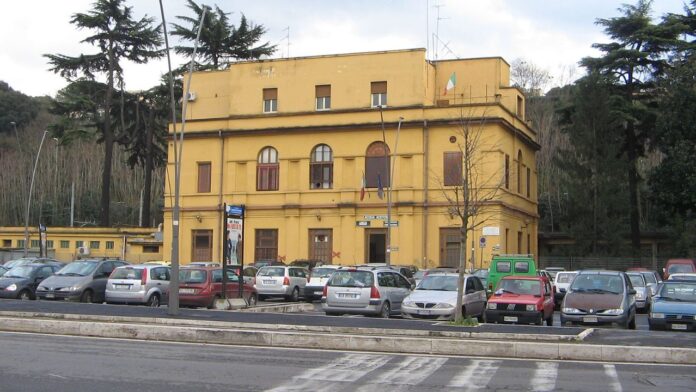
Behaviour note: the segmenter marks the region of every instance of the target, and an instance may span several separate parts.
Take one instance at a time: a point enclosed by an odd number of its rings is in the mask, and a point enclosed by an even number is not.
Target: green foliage
[[[449,324],[454,326],[475,327],[479,325],[479,324],[477,319],[470,317],[472,316],[468,316],[459,321],[453,320],[455,321],[450,321]]]
[[[0,81],[0,133],[7,132],[14,132],[14,127],[21,131],[22,127],[34,120],[38,113],[40,106],[39,102],[30,97],[12,89],[6,82]]]

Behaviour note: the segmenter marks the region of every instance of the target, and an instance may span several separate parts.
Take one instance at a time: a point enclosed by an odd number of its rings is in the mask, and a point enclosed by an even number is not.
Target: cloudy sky
[[[430,49],[429,58],[457,58],[501,56],[510,61],[520,58],[546,69],[554,75],[554,84],[561,84],[583,73],[576,64],[583,56],[598,55],[591,47],[591,43],[608,41],[594,21],[598,18],[609,18],[618,15],[617,9],[627,0],[343,0],[196,0],[207,5],[216,4],[229,13],[236,25],[242,12],[254,23],[264,25],[268,30],[265,40],[278,45],[277,57],[315,55],[425,47]],[[79,43],[89,32],[77,30],[69,22],[71,14],[88,11],[94,0],[23,0],[3,2],[3,10],[0,16],[0,78],[13,88],[29,95],[53,95],[67,83],[62,78],[50,72],[43,54],[56,53],[71,55],[94,52],[94,48]],[[166,60],[143,65],[126,65],[126,83],[129,90],[145,89],[157,84],[161,74],[166,72]],[[161,21],[158,0],[126,0],[136,16],[147,15]],[[164,0],[165,14],[168,23],[175,22],[177,15],[190,15],[185,0]],[[653,5],[653,16],[657,18],[668,12],[682,13],[683,0],[656,0]],[[175,66],[184,62],[184,58],[174,58]]]

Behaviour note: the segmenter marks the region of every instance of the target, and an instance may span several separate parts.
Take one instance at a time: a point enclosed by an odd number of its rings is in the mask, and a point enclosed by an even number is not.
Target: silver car
[[[42,281],[39,285],[36,291],[37,298],[44,300],[55,300],[53,299],[87,302],[103,302],[105,298],[105,292],[107,280],[113,270],[120,266],[127,265],[127,262],[120,260],[89,259],[87,260],[81,260],[72,262],[61,269],[54,275]]]
[[[322,296],[322,308],[327,315],[351,314],[374,315],[386,318],[393,314],[400,314],[403,300],[409,295],[412,289],[412,284],[402,275],[391,268],[383,267],[359,267],[357,268],[341,268],[335,271],[327,283],[326,288],[326,296]]]
[[[297,301],[299,297],[305,295],[305,289],[309,276],[309,272],[306,268],[290,266],[266,266],[259,269],[254,286],[257,291],[259,300],[271,296],[282,296],[288,301]]]
[[[108,279],[105,294],[107,303],[126,303],[145,304],[152,307],[159,307],[161,303],[167,302],[169,293],[170,267],[154,264],[142,264],[144,265],[123,266],[115,269]]]
[[[426,275],[413,292],[404,299],[401,309],[402,317],[407,318],[420,318],[449,320],[454,318],[457,299],[457,292],[459,275],[455,273],[437,273]],[[479,278],[471,275],[464,275],[464,291],[462,299],[463,311],[463,316],[473,316],[483,322],[483,315],[485,311],[487,298],[485,289]]]
[[[636,307],[636,311],[646,313],[648,312],[652,301],[652,292],[649,286],[648,286],[644,277],[640,272],[627,272],[627,275],[632,283],[633,287],[636,291],[635,299]]]
[[[308,300],[320,299],[323,294],[323,289],[333,273],[340,268],[340,266],[334,265],[322,265],[316,267],[312,270],[307,284],[305,290],[305,298]]]

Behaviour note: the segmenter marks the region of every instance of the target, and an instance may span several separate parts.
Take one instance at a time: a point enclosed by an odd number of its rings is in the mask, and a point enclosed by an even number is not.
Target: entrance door
[[[193,230],[192,233],[192,254],[191,261],[195,262],[198,261],[212,261],[212,230]]]
[[[387,229],[366,229],[366,261],[369,263],[386,263],[386,239]]]
[[[458,228],[440,228],[440,266],[459,267],[460,249],[460,232]]]
[[[320,260],[329,265],[332,261],[332,229],[309,229],[309,258],[313,260]]]

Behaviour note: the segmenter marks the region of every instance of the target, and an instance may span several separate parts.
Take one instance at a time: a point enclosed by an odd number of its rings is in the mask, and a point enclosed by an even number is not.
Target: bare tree
[[[549,71],[529,62],[524,59],[518,58],[513,61],[511,65],[511,78],[513,86],[520,88],[528,97],[533,96],[538,96],[543,95],[545,91],[549,86],[553,79]]]

